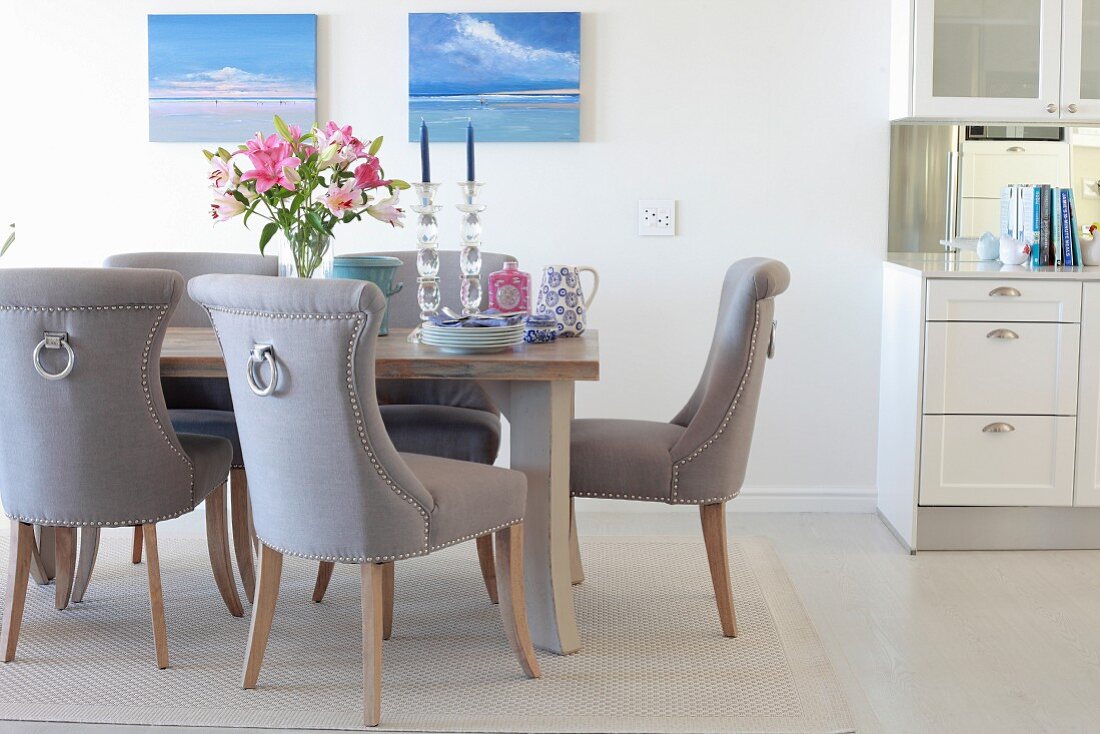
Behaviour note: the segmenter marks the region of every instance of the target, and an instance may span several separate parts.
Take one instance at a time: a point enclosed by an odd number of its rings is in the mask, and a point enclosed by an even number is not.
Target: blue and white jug
[[[597,271],[590,266],[551,265],[544,268],[541,286],[536,300],[535,313],[541,316],[550,316],[554,318],[559,336],[565,337],[578,336],[585,330],[588,316],[588,310],[593,300],[599,285],[599,277]],[[586,300],[581,285],[580,272],[590,272],[594,278],[590,295]]]

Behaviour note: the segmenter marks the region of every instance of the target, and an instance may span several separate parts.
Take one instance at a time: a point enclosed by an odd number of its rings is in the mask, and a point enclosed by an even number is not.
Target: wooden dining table
[[[379,337],[376,353],[377,378],[425,379],[475,379],[487,389],[508,421],[510,432],[510,466],[527,476],[528,489],[525,522],[525,591],[531,637],[538,648],[560,654],[574,653],[581,647],[572,594],[572,582],[581,580],[579,562],[574,566],[570,548],[571,508],[569,487],[570,455],[570,426],[573,415],[575,382],[599,380],[598,334],[593,329],[576,338],[564,338],[548,344],[522,345],[494,354],[450,354],[430,345],[408,342],[408,329],[391,329],[389,336]],[[160,363],[162,377],[224,377],[227,373],[218,341],[212,328],[171,327],[167,330]]]

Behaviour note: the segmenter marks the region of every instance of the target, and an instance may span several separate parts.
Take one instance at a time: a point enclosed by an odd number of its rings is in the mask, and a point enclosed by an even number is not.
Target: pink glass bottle
[[[504,312],[529,311],[530,275],[518,269],[518,263],[514,261],[505,261],[502,270],[493,273],[489,276],[488,285],[489,308]]]

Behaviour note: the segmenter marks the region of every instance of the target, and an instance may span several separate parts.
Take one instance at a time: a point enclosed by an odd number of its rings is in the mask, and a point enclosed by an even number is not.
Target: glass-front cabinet
[[[1066,124],[1100,122],[1100,0],[893,0],[893,56],[891,117],[936,120],[1051,122]]]

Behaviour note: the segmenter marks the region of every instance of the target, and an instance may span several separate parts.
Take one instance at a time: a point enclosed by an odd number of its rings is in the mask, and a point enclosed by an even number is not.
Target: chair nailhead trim
[[[207,311],[217,311],[233,315],[268,317],[279,319],[303,319],[326,320],[340,320],[361,319],[362,315],[357,313],[341,314],[291,313],[275,312],[239,309],[202,304]]]
[[[0,311],[61,312],[86,311],[153,310],[158,311],[142,354],[141,385],[152,418],[162,436],[172,449],[188,466],[190,487],[190,506],[176,513],[147,520],[131,520],[112,522],[92,522],[50,519],[46,518],[30,518],[4,513],[8,518],[29,524],[71,527],[126,527],[134,525],[155,523],[173,519],[194,510],[194,467],[189,457],[176,446],[166,432],[156,412],[151,396],[148,377],[148,365],[151,348],[155,335],[169,308],[169,304],[116,304],[93,306],[61,306],[41,307],[19,306],[0,306]],[[225,484],[224,480],[218,487]]]
[[[256,535],[264,545],[282,554],[309,560],[348,563],[381,563],[423,556],[440,549],[454,545],[464,541],[483,536],[523,522],[523,517],[483,531],[430,547],[425,547],[422,551],[386,556],[358,557],[326,556],[301,553],[284,549],[267,542],[262,536]]]
[[[59,520],[47,518],[32,518],[4,513],[8,518],[28,524],[64,527],[130,527],[138,525],[153,524],[177,518],[194,510],[194,506],[172,514],[161,516],[151,519],[138,519],[118,521],[100,521],[94,522],[67,520]],[[224,487],[227,480],[223,480],[215,489],[215,491]]]
[[[734,415],[738,406],[740,398],[751,375],[755,353],[760,321],[759,300],[754,305],[754,325],[750,342],[750,350],[746,367],[730,406],[717,430],[699,447],[688,456],[673,464],[671,488],[671,504],[707,504],[722,501],[723,497],[710,498],[703,500],[682,500],[677,497],[680,468],[691,462],[705,451],[718,440]],[[737,490],[725,498],[738,494]]]
[[[682,499],[677,496],[678,492],[679,469],[692,461],[719,439],[735,413],[741,395],[751,374],[760,322],[759,301],[755,307],[755,319],[751,339],[747,366],[730,406],[717,430],[699,447],[688,456],[673,464],[670,494],[668,499],[616,493],[571,492],[571,496],[580,497],[605,498],[663,502],[667,504],[710,504],[729,500],[740,494],[738,490],[723,496],[704,499]]]

